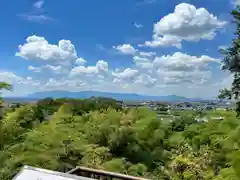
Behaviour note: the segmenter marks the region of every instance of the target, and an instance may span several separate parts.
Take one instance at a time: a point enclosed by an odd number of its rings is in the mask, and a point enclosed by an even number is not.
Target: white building
[[[69,174],[52,171],[38,168],[34,168],[29,166],[24,166],[24,167],[16,176],[13,180],[95,180],[91,178],[89,178],[78,176],[73,175]]]

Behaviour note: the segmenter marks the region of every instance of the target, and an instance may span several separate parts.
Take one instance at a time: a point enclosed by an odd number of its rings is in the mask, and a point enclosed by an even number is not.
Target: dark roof
[[[68,172],[68,173],[72,174],[79,175],[86,173],[95,174],[97,176],[99,176],[109,178],[109,177],[115,179],[115,178],[121,180],[149,180],[147,179],[138,177],[130,176],[123,174],[111,172],[100,170],[94,169],[83,167],[78,167],[74,169]]]

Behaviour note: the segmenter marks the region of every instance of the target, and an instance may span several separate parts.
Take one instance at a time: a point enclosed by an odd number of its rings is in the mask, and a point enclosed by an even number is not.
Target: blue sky
[[[1,23],[0,44],[0,81],[6,81],[14,85],[14,91],[9,93],[3,92],[7,96],[22,96],[40,91],[64,90],[73,91],[93,90],[109,92],[134,93],[153,95],[163,95],[174,94],[189,97],[211,98],[216,96],[220,88],[227,87],[231,84],[231,75],[220,70],[222,56],[217,49],[229,45],[233,36],[234,29],[229,12],[233,9],[238,0],[143,0],[105,0],[101,1],[91,0],[84,1],[74,0],[65,1],[61,0],[23,0],[19,1],[13,0],[2,0],[0,8],[0,19]]]

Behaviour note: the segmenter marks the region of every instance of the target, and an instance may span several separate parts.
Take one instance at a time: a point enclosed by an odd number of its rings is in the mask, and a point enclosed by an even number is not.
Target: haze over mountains
[[[64,98],[62,97],[71,98],[89,98],[94,96],[97,97],[108,97],[113,98],[119,100],[133,100],[137,101],[144,100],[152,100],[171,101],[198,101],[202,99],[194,98],[188,98],[180,96],[175,95],[159,96],[142,95],[133,93],[112,93],[108,92],[92,91],[68,92],[70,91],[47,91],[45,92],[37,92],[29,95],[25,98],[35,99],[39,99],[48,97],[57,98]]]

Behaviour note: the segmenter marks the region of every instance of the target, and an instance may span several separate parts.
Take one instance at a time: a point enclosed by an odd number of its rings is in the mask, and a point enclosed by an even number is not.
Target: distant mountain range
[[[195,98],[188,98],[180,96],[173,95],[161,96],[153,96],[143,95],[132,93],[112,93],[108,92],[90,91],[71,92],[67,91],[47,91],[43,92],[38,92],[31,94],[26,97],[16,99],[25,99],[35,100],[44,98],[48,97],[57,98],[89,98],[94,96],[97,97],[108,97],[113,98],[119,100],[139,101],[148,100],[170,101],[201,101],[201,99]],[[15,99],[13,98],[5,98],[8,99]]]

